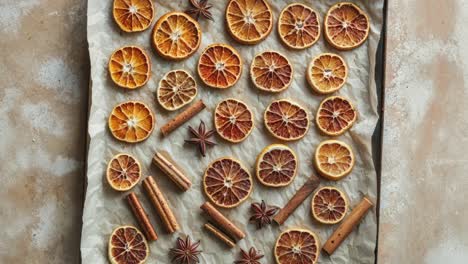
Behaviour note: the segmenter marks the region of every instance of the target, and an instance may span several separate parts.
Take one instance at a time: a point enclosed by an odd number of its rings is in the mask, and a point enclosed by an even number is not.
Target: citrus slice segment
[[[138,182],[141,176],[141,168],[140,164],[137,159],[132,156],[128,154],[121,153],[116,155],[112,158],[108,164],[106,176],[107,180],[109,184],[114,190],[121,191],[125,191],[129,190],[135,186]]]
[[[157,22],[153,30],[152,41],[154,47],[159,55],[167,59],[180,60],[191,56],[199,47],[201,40],[201,30],[197,21],[196,21],[188,15],[182,12],[171,12],[162,16]]]
[[[342,191],[337,188],[327,186],[319,189],[314,195],[311,203],[312,213],[315,219],[321,223],[326,224],[335,224],[341,221],[345,216],[347,212],[348,208],[348,201],[346,197]]]
[[[325,37],[330,44],[337,49],[342,50],[348,50],[356,48],[365,42],[369,34],[370,25],[368,16],[355,4],[348,2],[343,2],[336,4],[330,8],[326,15],[324,24],[325,30]]]
[[[252,62],[250,72],[252,80],[255,86],[259,89],[270,92],[279,92],[283,91],[289,87],[292,81],[293,77],[293,70],[292,65],[288,59],[283,55],[278,52],[274,51],[266,51],[255,56]]]
[[[302,107],[296,103],[282,98],[281,100],[273,101],[267,108],[264,114],[264,121],[267,129],[276,138],[287,141],[297,140],[305,136],[309,128],[309,117],[307,111]]]
[[[231,142],[236,143],[240,142],[246,139],[253,129],[254,125],[253,114],[249,107],[243,102],[235,99],[230,98],[220,102],[216,107],[214,113],[214,121],[216,130],[219,135],[223,138]]]
[[[306,77],[310,85],[314,91],[320,94],[329,94],[334,92],[338,90],[345,84],[347,77],[348,73],[348,69],[346,64],[343,58],[336,54],[328,53],[323,53],[314,58],[309,65],[307,70]]]
[[[264,185],[271,187],[281,187],[289,185],[294,179],[297,173],[298,163],[297,157],[293,150],[287,146],[282,144],[273,144],[263,149],[257,158],[256,165],[256,174],[259,181]]]
[[[153,114],[148,106],[141,102],[135,101],[128,101],[115,106],[110,115],[108,122],[110,131],[115,138],[122,141],[132,143],[140,142],[149,137],[154,127],[154,118]]]
[[[149,247],[147,241],[141,232],[136,228],[132,226],[120,226],[113,231],[109,239],[108,246],[108,255],[109,261],[113,264],[141,264],[145,262],[149,254]]]
[[[304,229],[291,229],[285,231],[280,234],[276,242],[274,250],[275,259],[277,264],[316,264],[319,256],[319,240],[316,234],[311,231]]]
[[[336,181],[341,179],[348,175],[351,171],[355,164],[355,160],[354,155],[350,147],[345,143],[341,141],[335,140],[327,140],[319,144],[316,150],[314,157],[314,163],[315,167],[320,175],[325,178],[331,180]]]
[[[232,158],[225,157],[216,160],[209,165],[205,172],[203,179],[204,192],[213,203],[220,207],[227,208],[232,208],[237,206],[248,198],[252,190],[253,186],[252,179],[247,169],[238,161]]]
[[[280,38],[285,45],[293,49],[304,49],[309,47],[316,43],[320,36],[320,27],[319,18],[317,12],[308,6],[298,3],[294,3],[285,7],[280,14],[278,22],[278,30]]]
[[[115,51],[111,56],[108,65],[109,72],[112,79],[115,84],[123,88],[134,89],[144,86],[149,80],[151,72],[151,62],[146,52],[142,48],[134,46],[126,46]]]
[[[255,44],[261,41],[269,35],[272,29],[273,23],[273,16],[272,11],[266,0],[231,0],[228,4],[226,10],[226,19],[228,30],[234,39],[243,44]]]
[[[238,52],[231,46],[224,44],[212,44],[205,49],[200,57],[198,64],[198,73],[203,82],[210,87],[224,89],[233,86],[240,78],[242,71],[242,60]]]
[[[114,19],[117,24],[123,31],[128,32],[137,32],[146,30],[151,24],[154,17],[154,9],[153,4],[151,0],[114,0],[113,5],[113,15]]]
[[[163,108],[167,110],[172,111],[179,109],[190,103],[196,97],[198,89],[195,80],[187,71],[183,70],[174,70],[165,74],[165,75],[161,80],[158,87],[157,92],[157,99],[159,103]]]
[[[350,101],[340,96],[333,96],[324,99],[319,106],[316,117],[316,122],[317,126],[321,132],[327,135],[332,136],[338,136],[342,134],[350,128],[354,123],[357,117],[357,113],[354,107]]]

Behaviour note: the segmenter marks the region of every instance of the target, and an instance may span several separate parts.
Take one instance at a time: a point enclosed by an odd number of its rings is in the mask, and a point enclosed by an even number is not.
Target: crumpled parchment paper
[[[315,231],[323,244],[337,227],[320,225],[312,217],[309,197],[282,226],[272,225],[260,230],[248,223],[250,204],[263,199],[269,204],[282,207],[311,174],[315,174],[312,163],[312,155],[317,145],[328,137],[320,136],[314,123],[306,136],[301,140],[287,144],[295,150],[299,158],[299,172],[292,184],[283,188],[265,188],[255,178],[254,165],[256,157],[265,146],[278,141],[269,135],[263,124],[263,113],[269,103],[275,99],[290,98],[305,107],[313,118],[320,101],[325,98],[312,93],[304,74],[307,66],[313,57],[323,52],[334,52],[343,56],[350,67],[347,84],[337,93],[350,99],[357,106],[358,118],[351,130],[338,138],[352,145],[356,158],[356,166],[348,177],[338,182],[328,182],[322,179],[322,185],[338,186],[347,193],[352,207],[358,203],[364,194],[376,202],[377,182],[371,154],[371,136],[375,128],[378,117],[376,87],[374,77],[376,54],[383,17],[383,0],[369,1],[354,1],[369,14],[371,25],[369,39],[360,47],[351,51],[339,52],[326,43],[323,34],[318,42],[310,48],[300,51],[289,50],[281,43],[277,33],[277,19],[282,8],[295,1],[269,1],[274,13],[274,30],[263,42],[253,46],[237,44],[225,30],[224,12],[227,1],[211,0],[215,22],[201,19],[200,24],[203,31],[201,47],[191,58],[178,62],[167,61],[158,56],[151,46],[151,28],[141,33],[125,33],[119,30],[112,17],[112,0],[88,0],[88,38],[91,63],[91,80],[89,128],[89,149],[87,167],[87,186],[83,220],[81,247],[82,263],[107,263],[108,238],[115,227],[126,224],[137,225],[124,198],[126,194],[113,191],[106,182],[105,173],[108,161],[117,153],[124,152],[132,154],[140,160],[143,168],[142,176],[153,175],[160,186],[174,211],[181,227],[180,232],[170,235],[166,233],[156,213],[139,184],[133,189],[139,196],[159,235],[159,240],[150,244],[150,256],[147,263],[171,263],[167,251],[174,246],[178,235],[190,235],[193,239],[201,239],[201,262],[210,264],[231,263],[239,256],[240,248],[247,249],[254,246],[265,254],[264,263],[274,263],[273,248],[276,239],[280,232],[293,227],[303,227]],[[247,233],[247,237],[238,243],[235,249],[229,250],[218,240],[204,230],[202,226],[206,221],[199,207],[206,199],[202,189],[202,175],[209,162],[223,156],[231,156],[240,160],[250,171],[254,179],[254,188],[250,197],[237,208],[221,211]],[[251,135],[241,144],[230,144],[219,137],[215,138],[219,145],[209,149],[205,158],[201,157],[194,146],[183,144],[188,135],[187,125],[198,127],[200,120],[204,120],[208,128],[213,128],[212,112],[218,102],[229,97],[241,99],[252,108],[255,118],[255,127]],[[154,94],[159,81],[167,71],[181,68],[188,70],[197,80],[199,87],[198,99],[202,98],[208,108],[164,139],[158,129],[179,112],[167,112],[156,103]],[[207,45],[218,42],[231,44],[239,51],[244,61],[242,77],[236,85],[224,91],[209,88],[203,85],[196,72],[196,65],[201,52]],[[156,117],[156,128],[146,141],[136,144],[125,144],[114,139],[107,128],[107,119],[114,105],[129,100],[141,100],[151,107]],[[125,91],[114,85],[108,74],[107,63],[112,52],[122,46],[136,44],[144,47],[151,56],[152,66],[152,77],[146,86],[134,91]],[[251,83],[249,72],[250,63],[255,54],[269,49],[278,51],[287,56],[294,66],[294,80],[290,88],[279,94],[267,94],[259,92]],[[367,264],[374,263],[374,252],[376,241],[376,212],[374,208],[357,228],[331,257],[322,252],[318,263],[354,263]],[[155,150],[168,152],[186,173],[193,183],[192,189],[184,193],[179,191],[175,185],[151,163]],[[183,11],[190,5],[187,0],[161,1],[155,1],[156,14],[154,22],[166,12],[175,10]],[[320,13],[321,23],[328,8],[338,1],[324,0],[296,0],[312,7]]]

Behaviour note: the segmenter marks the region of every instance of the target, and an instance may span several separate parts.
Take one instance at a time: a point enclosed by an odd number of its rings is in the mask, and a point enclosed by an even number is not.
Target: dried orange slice
[[[196,97],[197,93],[197,86],[195,80],[189,73],[184,70],[174,70],[165,74],[165,75],[161,80],[158,87],[157,92],[157,99],[160,105],[165,109],[171,111],[179,109],[188,104]]]
[[[113,264],[141,264],[145,262],[149,254],[149,247],[147,242],[145,238],[141,232],[136,228],[132,226],[120,226],[113,231],[110,237],[108,244],[108,255],[109,261]]]
[[[114,0],[113,7],[113,16],[115,21],[122,30],[126,32],[137,32],[146,30],[151,24],[154,17],[154,9],[153,4],[151,0]]]
[[[314,163],[315,167],[320,175],[327,179],[336,181],[341,179],[350,173],[355,164],[355,160],[354,155],[350,147],[345,143],[341,141],[335,140],[327,140],[319,144],[316,150],[314,158]]]
[[[298,166],[298,160],[294,151],[287,146],[282,144],[273,144],[263,149],[257,158],[256,165],[256,174],[259,181],[264,185],[272,187],[281,187],[289,185],[292,182],[296,175]]]
[[[121,191],[125,191],[129,190],[135,186],[138,182],[141,176],[141,169],[140,164],[137,159],[130,155],[121,153],[123,154],[118,154],[112,158],[108,164],[106,176],[109,184],[114,190]]]
[[[134,143],[143,141],[150,135],[154,127],[154,118],[153,114],[148,106],[141,102],[135,101],[128,101],[115,106],[110,115],[108,122],[111,133],[117,139],[125,142]]]
[[[289,87],[292,81],[293,77],[293,70],[292,65],[286,57],[278,52],[274,51],[266,51],[255,56],[252,62],[250,72],[252,80],[255,86],[259,89],[270,92],[279,92],[283,91]]]
[[[349,50],[360,46],[367,38],[369,34],[370,25],[368,16],[355,4],[348,2],[343,2],[336,4],[330,8],[326,15],[324,24],[325,30],[325,37],[330,44],[337,49],[342,50]]]
[[[332,93],[338,90],[345,84],[347,77],[348,73],[348,69],[346,64],[343,58],[336,54],[328,53],[323,53],[314,58],[309,65],[307,70],[306,77],[310,85],[314,91],[320,94],[327,94]]]
[[[269,35],[272,29],[273,23],[273,16],[272,11],[266,0],[231,0],[228,4],[226,10],[226,18],[228,30],[234,39],[243,44],[255,44],[261,41]]]
[[[150,60],[146,52],[142,48],[134,46],[126,46],[115,51],[111,56],[108,67],[110,75],[115,84],[123,88],[132,89],[138,88],[144,86],[149,80],[151,72],[151,65]]]
[[[357,117],[356,111],[350,101],[340,96],[333,96],[324,99],[321,103],[318,109],[316,118],[316,122],[317,126],[321,132],[327,135],[332,136],[337,136],[342,134],[350,128],[354,123]]]
[[[230,98],[220,102],[216,107],[214,113],[214,121],[216,130],[219,135],[223,138],[231,142],[236,143],[240,142],[247,138],[250,134],[253,129],[254,123],[253,118],[253,114],[249,107],[243,102],[235,99]]]
[[[252,179],[247,169],[238,161],[232,158],[225,157],[216,160],[209,165],[205,172],[203,180],[204,192],[212,202],[218,206],[225,208],[232,208],[237,206],[248,198],[252,190],[253,186]]]
[[[276,138],[287,141],[297,140],[305,136],[309,128],[309,117],[307,111],[302,107],[296,103],[282,98],[281,100],[273,101],[267,108],[264,114],[264,122],[269,132]]]
[[[205,49],[200,57],[198,64],[198,73],[203,82],[210,87],[224,89],[233,86],[240,78],[242,71],[242,60],[238,52],[232,47],[226,44],[212,44]]]
[[[317,12],[308,6],[298,3],[294,3],[285,7],[280,14],[278,22],[278,29],[279,35],[284,44],[293,49],[304,49],[309,47],[316,43],[320,36],[320,27],[319,18]]]
[[[316,264],[319,256],[319,240],[317,235],[311,231],[304,229],[291,229],[285,231],[281,233],[276,242],[274,250],[275,259],[277,264]]]
[[[162,16],[157,22],[153,30],[152,42],[154,47],[158,53],[158,54],[167,59],[179,60],[191,56],[199,47],[201,40],[201,30],[198,22],[185,13],[179,12],[171,12]]]
[[[313,215],[315,219],[321,223],[326,224],[335,224],[341,221],[345,216],[347,212],[348,208],[348,201],[346,197],[342,191],[334,187],[322,187],[315,193],[312,199],[311,206]]]

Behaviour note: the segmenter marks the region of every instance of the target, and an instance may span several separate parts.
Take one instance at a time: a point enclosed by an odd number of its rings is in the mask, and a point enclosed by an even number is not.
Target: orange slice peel
[[[254,84],[258,89],[269,92],[280,92],[285,90],[289,87],[292,82],[293,78],[293,68],[290,62],[287,57],[278,52],[274,51],[267,51],[256,55],[252,61],[250,72],[252,80]]]
[[[275,259],[277,264],[313,264],[317,263],[319,256],[319,250],[320,246],[319,240],[317,235],[311,231],[304,229],[300,229],[296,228],[287,230],[281,233],[276,241],[274,249],[274,253]]]
[[[285,45],[293,49],[304,49],[310,47],[317,42],[320,36],[320,26],[318,14],[315,10],[301,3],[294,3],[285,7],[280,14],[278,22],[278,31],[280,38]]]
[[[125,191],[129,190],[135,186],[138,182],[141,176],[141,167],[139,161],[134,157],[128,154],[122,153],[116,155],[109,161],[107,169],[106,177],[109,184],[114,190],[121,191]]]
[[[343,97],[339,96],[333,96],[324,99],[319,106],[316,116],[316,122],[317,126],[322,133],[326,135],[333,136],[338,136],[342,134],[352,127],[355,122],[357,118],[357,113],[354,107],[350,101]]]
[[[309,128],[309,116],[306,110],[298,104],[289,100],[281,99],[272,102],[267,108],[264,114],[264,120],[267,130],[276,138],[286,141],[298,140],[305,136]]]
[[[122,30],[126,32],[137,32],[146,30],[151,24],[154,17],[154,8],[153,4],[151,0],[114,0],[113,5],[113,16],[115,21],[120,28]]]
[[[115,84],[123,88],[130,89],[135,89],[144,86],[148,81],[151,75],[151,62],[146,52],[142,48],[135,46],[128,46],[117,49],[111,56],[108,64],[108,68],[111,78]]]
[[[306,77],[309,84],[316,93],[323,94],[329,94],[334,92],[340,89],[345,83],[347,79],[348,73],[348,68],[343,58],[337,54],[327,53],[323,53],[314,58],[310,63],[307,69]]]
[[[354,155],[350,146],[345,143],[341,141],[335,140],[326,140],[319,144],[316,150],[314,157],[314,165],[319,174],[323,177],[329,180],[337,181],[343,178],[349,174],[352,170],[354,166],[355,161]]]
[[[132,226],[118,226],[112,233],[109,239],[108,246],[108,255],[109,261],[113,264],[143,264],[147,259],[149,255],[149,247],[147,241],[141,232],[136,228]]]
[[[148,138],[152,132],[154,127],[154,116],[149,107],[144,103],[136,101],[128,101],[115,106],[110,115],[108,122],[109,128],[113,136],[117,139],[125,142],[132,143],[140,142]]]
[[[220,102],[216,107],[214,111],[214,122],[217,133],[223,138],[233,143],[238,143],[244,140],[249,136],[253,129],[254,125],[253,114],[249,107],[243,102],[235,99],[234,99],[230,98]]]
[[[319,222],[325,224],[335,224],[340,222],[345,216],[348,210],[349,203],[344,193],[339,189],[334,187],[326,186],[327,187],[322,187],[318,190],[316,192],[312,198],[311,205],[313,217]]]
[[[285,145],[281,144],[272,144],[263,149],[257,158],[256,165],[256,174],[257,178],[263,185],[271,187],[283,187],[289,185],[294,179],[297,173],[298,165],[298,160],[296,155],[292,149]]]
[[[165,109],[169,111],[173,111],[181,108],[193,101],[193,100],[197,95],[198,91],[197,86],[195,80],[187,71],[183,70],[174,70],[165,74],[159,83],[159,86],[157,90],[157,100],[160,105]]]

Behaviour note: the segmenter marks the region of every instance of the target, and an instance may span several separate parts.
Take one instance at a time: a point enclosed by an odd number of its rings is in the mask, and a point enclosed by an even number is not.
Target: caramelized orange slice
[[[298,166],[298,160],[296,155],[292,149],[285,145],[279,144],[273,144],[268,146],[261,152],[257,158],[256,167],[256,174],[259,181],[264,185],[271,187],[281,187],[289,185],[294,179],[296,175]]]
[[[137,159],[132,156],[128,154],[118,154],[112,158],[108,164],[106,176],[109,184],[114,190],[121,191],[125,191],[129,190],[135,186],[138,182],[141,176],[141,169],[140,164]]]
[[[149,107],[141,102],[133,101],[129,101],[120,104],[114,107],[109,118],[109,128],[113,136],[117,139],[126,142],[133,143],[140,142],[149,137],[154,127],[154,117]]]
[[[147,260],[149,253],[149,247],[147,242],[142,233],[136,228],[132,226],[120,226],[113,231],[109,239],[108,246],[108,255],[109,261],[113,264],[143,264]]]
[[[126,46],[128,47],[123,47],[115,51],[111,56],[108,66],[109,72],[112,79],[115,84],[123,88],[134,89],[144,86],[149,80],[151,73],[151,65],[150,60],[146,52],[142,48],[134,46]]]
[[[198,73],[203,82],[210,87],[224,89],[233,86],[240,78],[242,71],[242,60],[238,52],[231,46],[224,44],[212,44],[205,49],[200,57],[198,64]]]
[[[277,240],[275,245],[274,252],[275,259],[277,264],[316,264],[319,256],[319,241],[317,235],[311,231],[304,229],[291,229],[281,233]]]
[[[350,128],[354,123],[357,117],[356,111],[350,101],[342,97],[338,96],[333,96],[324,99],[321,103],[318,109],[316,118],[316,122],[317,126],[321,132],[327,135],[332,136],[338,136],[342,134]]]
[[[293,49],[304,49],[309,47],[316,43],[320,36],[320,27],[319,18],[317,12],[308,6],[298,3],[294,3],[285,7],[280,14],[278,24],[278,29],[279,35],[284,44]]]
[[[206,170],[203,179],[203,184],[205,193],[212,202],[218,206],[225,208],[234,208],[247,199],[251,192],[253,187],[252,179],[247,169],[238,161],[232,158],[226,157],[225,158],[221,158],[211,163]]]
[[[250,109],[245,103],[239,100],[233,99],[227,99],[220,102],[216,107],[214,113],[214,121],[216,130],[219,135],[223,138],[231,142],[236,143],[240,142],[246,139],[253,129],[254,124],[252,111]]]
[[[171,12],[162,16],[157,22],[153,30],[152,42],[154,47],[158,53],[158,54],[167,59],[179,60],[184,59],[192,55],[199,47],[201,40],[201,30],[197,21],[196,21],[188,15],[182,12]]]
[[[315,167],[320,175],[327,179],[335,181],[339,180],[343,178],[349,174],[354,166],[355,160],[353,153],[350,147],[345,143],[341,141],[335,140],[326,140],[319,145],[316,150],[314,157],[314,163]]]
[[[314,58],[309,65],[307,70],[306,77],[310,85],[314,91],[320,94],[329,94],[334,92],[338,90],[345,84],[347,77],[348,73],[348,69],[346,64],[344,60],[339,55],[330,53],[323,53]]]
[[[343,192],[337,188],[333,187],[322,187],[315,193],[312,199],[311,206],[313,215],[315,219],[321,223],[326,224],[335,224],[341,221],[345,216],[347,212],[348,208],[348,201]]]
[[[272,51],[266,51],[255,56],[252,62],[250,71],[252,80],[255,86],[259,89],[270,92],[279,92],[283,91],[289,87],[292,81],[293,77],[293,69],[291,64],[287,58],[283,55],[278,52]]]
[[[309,117],[306,110],[298,104],[288,100],[282,99],[281,100],[273,101],[267,108],[264,114],[264,121],[267,129],[272,135],[279,139],[287,141],[297,140],[305,136],[309,128]]]
[[[228,30],[234,39],[243,44],[256,44],[268,36],[272,30],[273,20],[272,10],[266,0],[230,0],[226,9],[226,18]]]
[[[167,110],[172,111],[179,109],[188,104],[196,97],[197,93],[197,87],[196,83],[194,79],[189,73],[184,70],[174,70],[167,73],[161,80],[158,87],[157,92],[157,99],[159,103],[163,108]]]
[[[154,9],[153,4],[151,0],[114,0],[113,7],[113,16],[115,21],[122,30],[126,32],[137,32],[146,30],[151,24],[154,17]]]
[[[348,50],[356,48],[366,41],[369,35],[370,25],[368,16],[355,4],[348,2],[341,2],[343,3],[338,3],[331,7],[327,13],[324,24],[325,28],[325,37],[330,44],[337,49],[342,50]]]

